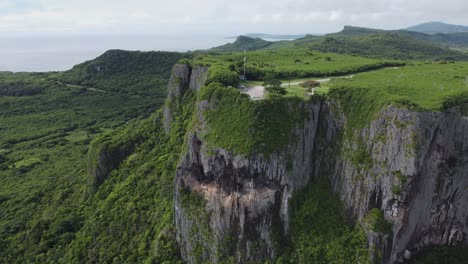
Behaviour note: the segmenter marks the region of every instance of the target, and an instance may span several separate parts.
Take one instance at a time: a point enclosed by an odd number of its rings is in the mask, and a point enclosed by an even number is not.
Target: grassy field
[[[367,73],[358,74],[349,79],[336,79],[329,82],[330,89],[328,93],[328,97],[338,100],[347,118],[348,135],[353,132],[355,128],[361,128],[367,126],[378,114],[382,107],[389,104],[412,109],[416,111],[442,111],[457,106],[462,114],[468,115],[468,63],[414,63],[405,67],[384,69]]]
[[[350,79],[336,79],[330,83],[331,87],[338,87],[352,89],[368,89],[374,92],[378,91],[383,93],[388,98],[395,98],[406,99],[427,110],[440,110],[449,98],[468,92],[468,63],[450,63],[446,64],[440,63],[415,63],[404,67],[384,69],[367,73],[358,74]]]
[[[402,65],[402,62],[379,60],[348,55],[344,55],[312,51],[306,48],[264,50],[247,52],[247,78],[250,80],[261,80],[266,74],[270,73],[275,75],[281,79],[294,79],[311,77],[336,76],[382,68],[388,66]],[[200,54],[195,57],[192,63],[227,68],[238,73],[242,73],[243,61],[244,54],[240,52],[216,55]]]

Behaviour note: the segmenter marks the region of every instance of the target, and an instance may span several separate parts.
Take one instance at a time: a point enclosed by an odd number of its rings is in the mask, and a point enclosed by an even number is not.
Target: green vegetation
[[[328,182],[325,178],[319,178],[309,184],[305,189],[295,192],[290,202],[290,223],[289,243],[282,245],[283,253],[278,259],[276,263],[370,263],[367,245],[367,239],[362,227],[358,226],[352,227],[347,224],[345,218],[342,203],[337,196],[333,194],[330,186]]]
[[[401,30],[394,30],[390,31],[373,29],[349,26],[345,26],[343,31],[322,36],[316,36],[306,35],[305,37],[291,41],[268,42],[261,39],[257,39],[241,36],[233,43],[224,45],[210,50],[211,53],[216,52],[230,52],[248,50],[263,50],[296,49],[307,48],[317,51],[356,55],[373,58],[407,60],[417,59],[422,60],[468,60],[468,55],[463,52],[459,52],[468,47],[468,33],[464,32],[447,34],[425,34],[416,32]]]
[[[183,58],[183,54],[172,52],[142,52],[136,51],[132,52],[117,50],[110,50],[93,60],[77,65],[67,72],[62,73],[58,73],[52,76],[62,82],[76,85],[89,87],[111,92],[127,93],[133,95],[148,96],[165,97],[165,90],[160,88],[166,86],[171,72],[166,69],[171,69],[173,65]]]
[[[20,73],[16,74],[7,72],[0,74],[0,96],[29,96],[37,94],[42,92],[43,87],[47,87],[50,86],[50,81],[40,77],[45,74],[25,73]]]
[[[406,30],[413,31],[430,34],[447,33],[468,32],[468,27],[465,26],[448,24],[442,22],[432,21],[434,22],[429,22],[420,24],[406,28]]]
[[[283,85],[282,84],[280,80],[271,75],[267,75],[266,77],[265,75],[263,86],[265,87],[265,91],[269,94],[280,95],[285,95],[287,92],[285,88],[281,86]]]
[[[161,120],[162,116],[160,112],[142,121],[137,122],[132,129],[124,129],[120,131],[118,137],[123,138],[141,138],[139,146],[121,164],[99,188],[95,194],[85,201],[85,210],[87,219],[73,241],[66,249],[66,253],[63,262],[75,262],[79,261],[90,262],[94,259],[104,262],[118,262],[133,263],[146,261],[148,263],[160,263],[164,261],[175,263],[180,261],[178,252],[171,229],[173,216],[173,179],[178,160],[183,150],[186,125],[191,118],[195,99],[193,93],[187,92],[181,100],[181,104],[174,108],[175,119],[169,135],[165,133],[161,123],[153,120]],[[112,230],[112,232],[102,232],[102,230]],[[157,245],[158,251],[153,250]],[[133,133],[140,135],[130,135]]]
[[[261,49],[267,47],[272,44],[272,42],[266,41],[260,38],[255,38],[244,36],[239,36],[236,40],[235,42],[226,44],[215,48],[210,49],[211,52],[224,52],[241,51],[248,50],[248,51]]]
[[[362,35],[355,37],[327,37],[317,42],[311,43],[311,48],[324,52],[331,52],[343,54],[352,54],[367,57],[400,60],[468,60],[468,56],[460,52],[436,45],[430,42],[420,40],[403,34],[384,32],[386,33],[375,33],[367,35]]]
[[[297,97],[305,99],[309,98],[310,96],[308,95],[309,91],[299,85],[294,85],[288,86],[290,85],[285,85],[284,87],[286,90],[286,97]]]
[[[207,134],[203,135],[208,142],[215,146],[224,148],[238,154],[244,154],[261,153],[268,154],[274,151],[279,150],[287,146],[290,141],[290,135],[292,128],[306,118],[302,108],[301,99],[288,99],[281,97],[268,100],[252,101],[248,95],[242,94],[237,89],[223,87],[215,83],[201,89],[199,100],[208,100],[211,107],[206,108],[204,113],[209,129]]]
[[[371,231],[387,234],[390,234],[392,231],[392,224],[385,220],[383,214],[381,210],[377,208],[373,208],[368,214],[364,220],[364,221],[368,226]]]
[[[225,86],[229,86],[236,87],[239,83],[239,74],[236,72],[227,68],[220,66],[213,66],[209,68],[208,79],[207,77],[206,84],[208,85],[212,83],[219,83]]]
[[[398,66],[405,65],[401,62],[387,61],[352,56],[318,52],[305,48],[299,48],[289,49],[284,48],[271,50],[262,50],[247,53],[247,68],[246,75],[248,80],[263,80],[266,75],[272,75],[279,79],[286,80],[296,78],[316,77],[327,76],[337,76],[383,68],[383,67]],[[193,64],[209,65],[226,69],[237,72],[238,74],[243,73],[243,52],[232,53],[219,55],[201,54],[195,56]]]
[[[177,263],[181,261],[173,231],[173,179],[178,161],[186,147],[185,136],[192,124],[196,100],[207,100],[208,104],[203,113],[207,124],[206,134],[200,135],[208,146],[224,148],[236,154],[269,154],[283,149],[293,142],[291,132],[296,125],[301,126],[308,116],[304,107],[307,89],[299,85],[285,86],[286,96],[277,80],[355,74],[353,78],[334,79],[314,91],[318,94],[327,94],[332,107],[339,107],[346,115],[346,134],[352,136],[356,145],[347,158],[359,168],[366,169],[372,165],[372,159],[362,140],[354,134],[356,129],[366,127],[384,107],[391,104],[419,111],[434,111],[454,109],[468,115],[468,64],[446,62],[430,63],[376,59],[317,51],[316,49],[388,59],[431,59],[463,60],[465,55],[437,46],[409,33],[391,33],[365,29],[349,29],[338,34],[321,37],[308,36],[293,42],[269,42],[244,38],[219,50],[186,54],[163,52],[138,52],[110,51],[92,61],[83,63],[64,73],[0,73],[0,256],[1,263]],[[296,192],[291,201],[291,225],[288,240],[281,240],[282,230],[278,223],[274,223],[276,246],[281,252],[278,263],[369,263],[366,237],[361,226],[351,227],[346,223],[341,202],[332,192],[326,179],[316,179],[303,190]],[[163,111],[154,112],[163,105],[171,68],[178,61],[192,65],[210,65],[206,86],[196,95],[190,90],[169,104],[173,118],[170,132],[166,134],[162,125]],[[243,52],[223,52],[227,50],[240,51],[245,49],[256,50],[248,53],[247,76],[249,80],[264,81],[278,93],[265,100],[254,101],[234,87],[239,84],[239,75],[242,71]],[[209,219],[202,197],[182,192],[182,201],[189,215],[201,220]],[[371,230],[388,234],[392,228],[379,209],[372,209],[363,223]],[[204,245],[212,240],[204,220],[192,232],[197,257],[203,253]],[[392,172],[400,181],[391,190],[399,195],[407,177],[399,172]],[[439,251],[441,256],[453,250],[448,248]],[[225,244],[229,247],[233,240],[226,239]],[[461,257],[455,250],[454,259]],[[405,124],[394,123],[402,129]]]
[[[178,116],[170,136],[166,136],[160,123],[153,123],[161,114],[147,116],[162,105],[167,89],[167,81],[173,62],[156,64],[166,59],[156,60],[152,67],[155,75],[148,79],[149,75],[137,75],[131,76],[136,85],[146,82],[157,86],[142,90],[132,87],[126,87],[120,81],[126,73],[108,74],[93,86],[97,88],[65,85],[58,82],[63,73],[20,74],[0,73],[0,83],[16,83],[18,89],[27,88],[29,83],[41,88],[41,92],[30,96],[0,96],[0,186],[0,263],[88,263],[93,262],[160,263],[164,261],[175,263],[179,257],[171,229],[172,213],[172,182],[175,168],[183,141],[185,122],[191,115],[191,110],[176,109]],[[87,176],[88,144],[93,141],[93,146],[103,146],[107,139],[109,145],[121,149],[120,144],[130,139],[139,139],[138,144],[127,157],[123,157],[119,168],[91,196],[88,189]],[[195,97],[191,94],[183,104],[190,108]],[[119,88],[114,90],[106,85],[118,82]],[[116,59],[122,69],[126,68],[125,63]],[[102,77],[94,76],[89,79],[95,80]],[[99,136],[107,132],[108,136]]]
[[[335,79],[329,83],[331,88],[329,94],[331,98],[338,99],[347,119],[347,126],[348,130],[365,127],[373,120],[384,106],[390,104],[409,108],[420,111],[434,111],[443,110],[468,102],[468,63],[417,63],[397,68],[389,68],[356,75],[352,78]]]
[[[206,206],[206,201],[204,197],[197,193],[189,190],[182,189],[180,190],[181,198],[181,204],[185,211],[185,215],[189,221],[194,221],[189,232],[189,237],[195,259],[197,263],[203,263],[204,258],[203,257],[207,247],[206,245],[212,246],[214,238],[212,232],[210,232],[211,228],[209,224],[210,222],[210,214]]]

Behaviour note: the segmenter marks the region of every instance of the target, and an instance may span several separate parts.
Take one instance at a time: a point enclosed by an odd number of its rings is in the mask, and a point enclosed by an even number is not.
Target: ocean
[[[191,50],[195,50],[206,49],[234,41],[233,39],[227,39],[222,36],[196,36],[186,37],[164,36],[59,36],[41,37],[0,37],[0,71],[25,72],[35,72],[62,71],[70,69],[75,65],[92,59],[100,55],[110,49],[115,49],[149,51],[174,51],[183,52]]]

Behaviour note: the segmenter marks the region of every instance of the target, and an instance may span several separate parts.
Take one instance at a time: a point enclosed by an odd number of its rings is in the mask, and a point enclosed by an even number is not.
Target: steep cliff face
[[[209,99],[198,101],[195,108],[193,127],[187,135],[187,152],[181,159],[176,173],[175,196],[175,216],[176,234],[183,258],[189,263],[234,261],[238,263],[275,259],[278,255],[279,240],[283,239],[289,228],[289,215],[288,202],[294,191],[302,188],[314,177],[328,177],[335,191],[344,203],[349,221],[363,225],[367,231],[373,263],[392,263],[402,261],[428,245],[467,245],[468,222],[468,119],[457,112],[436,113],[430,112],[417,112],[390,106],[383,108],[377,117],[367,126],[350,132],[345,115],[339,106],[339,102],[318,100],[301,103],[299,107],[306,117],[295,125],[290,132],[287,146],[267,154],[256,153],[241,155],[208,142],[205,135],[210,132],[210,123],[205,116],[206,110],[216,110],[218,106]],[[185,80],[186,89],[200,90],[207,72],[205,68],[186,69],[180,80]],[[383,221],[390,222],[391,230],[383,230],[370,225],[369,213],[375,207],[383,213]],[[298,107],[291,107],[290,111],[297,111]]]
[[[168,86],[168,96],[163,110],[164,118],[164,126],[167,134],[169,132],[173,118],[172,114],[172,110],[173,104],[177,104],[179,100],[184,94],[188,89],[198,92],[204,84],[208,76],[208,67],[199,65],[197,65],[192,68],[191,66],[184,64],[177,64],[173,66],[172,72]]]
[[[340,196],[347,206],[350,218],[358,220],[363,219],[372,207],[383,209],[385,219],[393,224],[392,234],[387,234],[380,244],[382,261],[392,263],[410,258],[412,254],[430,245],[467,245],[467,240],[468,194],[467,190],[468,182],[468,119],[457,112],[436,113],[424,112],[414,112],[406,109],[391,107],[383,108],[376,120],[372,121],[369,127],[358,131],[353,140],[345,139],[341,140],[326,135],[336,135],[344,126],[344,119],[323,115],[320,123],[326,128],[321,130],[318,137],[323,142],[321,151],[326,152],[327,145],[340,144],[338,153],[329,153],[324,160],[317,161],[322,167],[315,172],[316,175],[325,174],[329,176],[334,189]],[[375,240],[375,234],[369,233],[370,241]]]
[[[288,219],[288,201],[294,190],[308,183],[312,174],[312,164],[311,159],[320,108],[320,104],[304,104],[303,106],[309,117],[302,126],[298,124],[291,135],[295,140],[287,149],[272,154],[268,157],[261,155],[241,156],[219,148],[213,149],[202,141],[199,136],[203,132],[203,114],[198,115],[201,128],[188,135],[188,153],[182,160],[176,176],[175,220],[183,255],[190,263],[209,260],[216,263],[231,256],[236,262],[241,263],[275,258],[278,240],[287,229]],[[182,201],[183,192],[198,192],[206,201],[204,207],[208,213],[208,218],[191,215]],[[193,248],[198,240],[209,251],[200,256]],[[201,237],[191,237],[194,231],[208,228],[209,232]],[[203,101],[198,105],[201,114],[204,108],[211,107],[209,102]]]

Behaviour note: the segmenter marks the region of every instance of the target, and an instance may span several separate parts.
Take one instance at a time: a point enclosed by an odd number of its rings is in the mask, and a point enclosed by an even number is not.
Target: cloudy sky
[[[0,0],[0,35],[26,35],[97,34],[159,34],[163,35],[174,34],[201,34],[234,35],[251,32],[280,33],[321,33],[339,31],[343,25],[352,25],[388,29],[396,29],[427,21],[442,21],[450,23],[468,25],[468,0],[462,0],[303,0],[163,0],[12,0]]]

